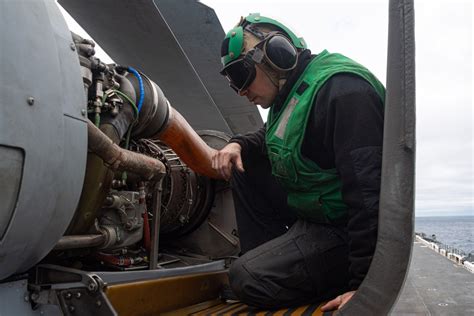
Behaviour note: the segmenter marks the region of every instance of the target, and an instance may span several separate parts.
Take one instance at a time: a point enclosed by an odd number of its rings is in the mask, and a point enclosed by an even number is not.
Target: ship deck
[[[414,242],[413,250],[409,272],[403,289],[397,302],[392,310],[391,315],[415,316],[428,315],[474,315],[474,275],[459,265],[436,253],[420,242]],[[287,308],[275,311],[264,311],[251,308],[241,303],[226,304],[219,300],[212,300],[163,315],[263,315],[331,315],[331,313],[322,313],[319,304],[315,304],[292,308]]]
[[[189,274],[157,278],[149,280],[114,284],[107,287],[106,294],[112,305],[119,315],[294,315],[317,315],[326,316],[332,313],[322,313],[319,304],[310,305],[284,309],[277,311],[265,311],[253,309],[238,302],[233,304],[225,303],[217,299],[219,291],[221,285],[227,282],[227,273],[223,270],[214,272]],[[392,310],[391,315],[413,316],[430,315],[474,315],[474,275],[461,266],[438,254],[420,242],[415,242],[409,272],[403,289],[397,302]],[[58,305],[45,305],[36,310],[32,310],[30,303],[24,300],[24,294],[26,290],[26,279],[0,284],[0,301],[9,303],[0,304],[0,314],[11,315],[63,315]],[[79,297],[74,296],[69,303],[79,304]],[[91,306],[82,304],[85,309]]]
[[[459,265],[436,253],[421,242],[414,242],[413,250],[409,272],[401,294],[390,315],[417,316],[428,315],[432,316],[441,315],[474,315],[474,275]],[[207,302],[190,307],[173,314],[192,315],[307,315],[328,315],[332,313],[321,313],[319,304],[309,305],[293,308],[282,309],[277,311],[261,311],[250,308],[241,303],[227,304],[218,300]]]
[[[421,242],[415,242],[413,246],[413,250],[409,272],[400,296],[392,311],[391,315],[411,315],[415,316],[428,315],[474,315],[474,275],[461,266],[453,262],[430,249]]]

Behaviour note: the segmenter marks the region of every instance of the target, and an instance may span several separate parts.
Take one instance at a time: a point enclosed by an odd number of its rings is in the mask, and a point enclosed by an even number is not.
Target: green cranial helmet
[[[305,41],[301,37],[297,37],[290,29],[276,20],[262,16],[258,13],[253,13],[242,19],[239,25],[230,30],[226,35],[223,41],[221,49],[221,61],[224,68],[231,62],[239,58],[243,52],[244,38],[244,30],[248,30],[251,25],[260,24],[269,24],[276,27],[289,38],[296,49],[303,49],[307,48]]]

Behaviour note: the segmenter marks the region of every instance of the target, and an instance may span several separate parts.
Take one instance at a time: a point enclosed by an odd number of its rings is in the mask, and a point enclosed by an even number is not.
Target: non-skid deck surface
[[[280,310],[270,311],[264,311],[253,308],[241,303],[226,303],[220,300],[214,300],[195,305],[168,313],[161,315],[181,315],[204,316],[210,315],[229,316],[245,315],[266,316],[301,316],[314,315],[316,316],[321,315],[323,316],[330,315],[330,313],[324,313],[320,311],[321,304],[305,305],[305,306],[290,308],[285,308]]]
[[[428,315],[433,316],[456,315],[474,315],[474,275],[460,265],[453,262],[432,250],[422,243],[415,242],[413,248],[410,269],[402,291],[396,304],[392,310],[391,315],[396,316],[400,315],[423,316]]]

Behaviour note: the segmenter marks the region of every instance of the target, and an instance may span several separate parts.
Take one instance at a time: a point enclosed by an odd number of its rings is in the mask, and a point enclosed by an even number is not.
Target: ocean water
[[[440,216],[436,217],[415,217],[415,232],[420,233],[425,233],[427,237],[431,237],[431,235],[435,235],[437,241],[456,249],[463,251],[466,254],[470,253],[474,254],[474,216]]]

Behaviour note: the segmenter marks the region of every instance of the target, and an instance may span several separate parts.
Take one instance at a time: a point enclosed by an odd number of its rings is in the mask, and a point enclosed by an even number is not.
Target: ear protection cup
[[[272,32],[268,34],[251,50],[246,54],[251,56],[253,61],[258,64],[265,62],[272,68],[278,71],[282,71],[286,72],[295,68],[298,60],[298,53],[295,47],[286,36],[278,32]]]
[[[286,71],[293,69],[297,65],[298,54],[296,48],[292,44],[285,36],[277,34],[271,37],[265,41],[264,47],[264,51],[267,57],[267,59],[276,69]]]

